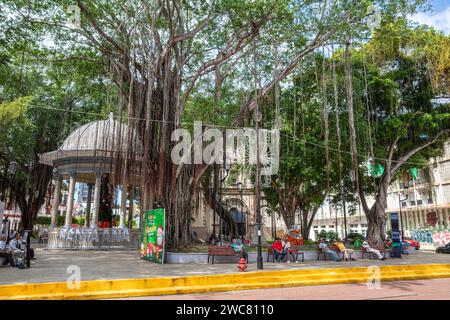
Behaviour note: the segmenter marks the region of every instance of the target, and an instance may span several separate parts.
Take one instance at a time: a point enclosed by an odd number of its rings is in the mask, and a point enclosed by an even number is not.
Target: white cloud
[[[436,13],[428,13],[420,12],[413,15],[411,17],[412,20],[420,24],[425,24],[434,27],[435,29],[443,31],[445,34],[450,35],[450,6],[445,9]]]

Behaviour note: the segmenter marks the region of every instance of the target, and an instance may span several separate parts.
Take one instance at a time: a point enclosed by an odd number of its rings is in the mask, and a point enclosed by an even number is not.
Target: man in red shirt
[[[275,241],[272,246],[273,251],[277,262],[281,262],[284,258],[286,254],[286,252],[284,249],[283,244],[280,238],[276,238]]]

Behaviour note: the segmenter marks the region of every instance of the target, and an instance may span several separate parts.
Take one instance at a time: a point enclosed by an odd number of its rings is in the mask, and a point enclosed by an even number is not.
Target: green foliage
[[[364,236],[362,234],[354,232],[352,232],[347,234],[347,238],[350,240],[360,239],[364,239]]]
[[[387,229],[386,234],[388,238],[392,238],[392,230],[388,230]]]
[[[35,224],[38,225],[49,226],[51,223],[51,217],[47,216],[37,216]],[[84,217],[72,217],[72,224],[77,224],[83,226],[84,224]],[[65,216],[59,215],[57,217],[57,226],[60,227],[64,226],[65,222]]]
[[[0,103],[0,123],[2,123],[2,126],[7,125],[7,122],[13,121],[17,119],[23,115],[27,111],[28,106],[32,99],[31,97],[20,97],[11,102],[4,102]]]
[[[318,239],[325,239],[326,242],[331,242],[337,239],[337,236],[336,232],[332,231],[327,231],[323,230],[317,235]]]

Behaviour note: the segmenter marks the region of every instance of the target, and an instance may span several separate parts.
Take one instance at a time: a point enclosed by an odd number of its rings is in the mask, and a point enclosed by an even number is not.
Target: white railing
[[[140,234],[139,230],[131,230],[119,228],[53,228],[48,231],[48,238],[47,249],[77,249],[81,250],[96,249],[138,249],[140,246]]]

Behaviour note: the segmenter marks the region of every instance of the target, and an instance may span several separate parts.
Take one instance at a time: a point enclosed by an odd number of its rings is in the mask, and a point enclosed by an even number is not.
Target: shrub
[[[347,239],[351,242],[353,242],[357,239],[364,240],[364,236],[362,234],[354,232],[352,232],[347,235]]]
[[[49,226],[51,222],[51,217],[49,216],[38,216],[36,219],[35,224],[38,225]],[[65,216],[61,215],[57,215],[57,226],[60,227],[64,226],[65,222]],[[75,224],[84,225],[84,217],[72,217],[72,223]]]
[[[329,242],[333,241],[337,239],[337,235],[336,232],[332,231],[327,231],[323,230],[318,234],[318,238],[321,239],[325,239],[325,241]]]
[[[44,226],[50,225],[51,221],[51,217],[45,216],[38,216],[36,219],[36,220],[35,224],[38,225],[46,225]]]

